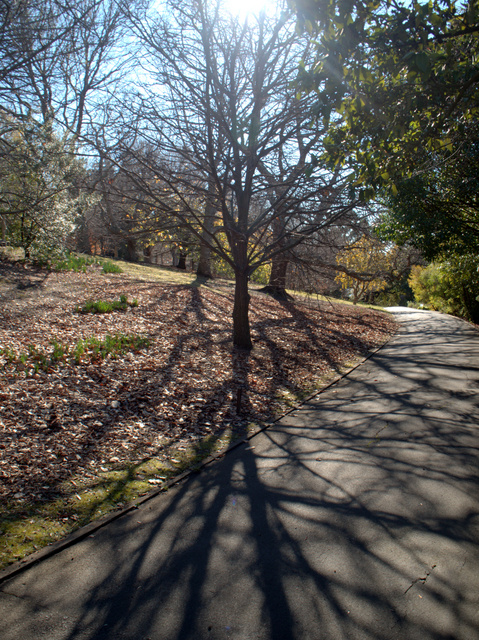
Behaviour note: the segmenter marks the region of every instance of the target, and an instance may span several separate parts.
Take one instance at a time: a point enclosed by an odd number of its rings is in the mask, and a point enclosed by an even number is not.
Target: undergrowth
[[[75,309],[76,312],[85,314],[89,313],[98,314],[110,313],[114,311],[125,311],[131,307],[133,308],[138,307],[138,300],[134,299],[133,301],[129,302],[126,295],[122,294],[119,300],[111,301],[106,301],[102,300],[94,301],[90,300],[85,303],[82,307],[78,306]]]
[[[122,273],[122,271],[121,267],[117,264],[110,261],[107,261],[103,262],[102,267],[103,273]]]
[[[36,256],[33,261],[36,266],[59,272],[62,271],[69,271],[86,273],[89,267],[96,265],[101,265],[102,271],[106,274],[123,272],[122,268],[117,264],[111,261],[92,256],[75,254],[68,252],[60,255],[43,257],[41,256]]]
[[[86,272],[88,267],[97,262],[94,258],[86,256],[81,256],[70,253],[63,256],[52,263],[51,268],[56,271],[63,271]]]
[[[54,339],[50,342],[52,349],[46,351],[33,345],[28,345],[26,352],[19,353],[8,347],[0,348],[0,356],[3,356],[3,368],[7,371],[24,372],[26,376],[35,374],[40,371],[49,372],[62,364],[87,364],[108,358],[115,359],[129,351],[138,351],[149,346],[149,340],[145,337],[133,334],[118,333],[113,335],[107,334],[103,340],[95,337],[91,337],[84,340],[80,340],[72,347],[63,344]]]

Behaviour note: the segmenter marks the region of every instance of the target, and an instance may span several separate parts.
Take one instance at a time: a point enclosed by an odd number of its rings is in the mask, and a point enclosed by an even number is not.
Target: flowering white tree
[[[0,184],[0,214],[6,223],[6,239],[12,244],[24,249],[26,257],[43,259],[64,249],[67,238],[74,228],[76,218],[93,203],[93,197],[77,187],[85,169],[73,154],[67,138],[55,135],[49,126],[38,124],[31,120],[20,124],[10,118],[3,121],[4,128],[9,127],[8,135],[3,138],[2,145],[8,146],[8,153],[1,153],[0,170],[2,177]]]

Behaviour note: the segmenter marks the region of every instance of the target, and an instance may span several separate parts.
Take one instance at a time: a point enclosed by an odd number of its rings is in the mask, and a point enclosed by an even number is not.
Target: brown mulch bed
[[[278,302],[264,295],[253,295],[251,303],[251,319],[254,348],[250,354],[232,349],[231,334],[232,295],[219,289],[140,281],[125,275],[105,275],[95,266],[86,273],[52,273],[0,262],[0,347],[26,353],[29,344],[49,352],[52,339],[71,347],[81,338],[118,333],[147,335],[151,347],[119,357],[80,364],[67,363],[35,374],[28,369],[4,368],[5,357],[0,355],[0,501],[45,500],[59,484],[72,477],[87,477],[103,465],[123,464],[162,455],[171,443],[184,448],[208,435],[219,436],[228,429],[241,433],[248,422],[271,420],[285,409],[278,396],[287,392],[294,395],[319,386],[319,382],[385,341],[394,330],[394,320],[384,312],[334,303]],[[78,314],[74,308],[89,299],[115,300],[122,294],[138,300],[139,307],[107,314]],[[241,412],[237,414],[237,389],[242,388]]]

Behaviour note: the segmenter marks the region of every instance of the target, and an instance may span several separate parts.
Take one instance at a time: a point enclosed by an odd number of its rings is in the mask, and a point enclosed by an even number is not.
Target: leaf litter
[[[304,301],[280,302],[261,294],[252,295],[250,316],[254,349],[250,352],[238,351],[231,344],[233,294],[214,285],[198,287],[143,280],[123,274],[102,274],[99,267],[92,267],[85,273],[40,271],[0,262],[0,347],[26,353],[29,345],[48,351],[53,340],[72,348],[79,340],[119,333],[143,336],[149,340],[149,348],[78,364],[67,361],[47,371],[11,370],[0,355],[0,500],[7,511],[22,512],[22,505],[46,503],[65,493],[65,482],[81,486],[86,486],[105,472],[154,459],[174,470],[180,462],[178,455],[206,439],[220,441],[225,447],[228,442],[247,433],[250,423],[262,424],[279,416],[290,406],[386,340],[396,329],[392,317],[379,311],[337,303]],[[138,306],[106,314],[80,314],[74,311],[88,300],[116,300],[122,295],[138,300]],[[155,484],[155,476],[144,484],[151,489]]]

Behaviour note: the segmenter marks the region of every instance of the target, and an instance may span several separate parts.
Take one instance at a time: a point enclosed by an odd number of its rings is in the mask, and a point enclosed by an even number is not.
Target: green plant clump
[[[83,360],[92,361],[109,357],[113,359],[129,351],[137,351],[149,347],[150,343],[148,338],[132,334],[117,333],[113,335],[107,334],[102,341],[94,337],[84,340],[80,340],[72,351],[72,355],[76,364],[80,364]]]
[[[108,261],[107,261],[103,263],[103,273],[122,273],[122,270],[120,266],[112,262]]]
[[[105,301],[101,300],[97,301],[87,301],[82,307],[76,306],[76,312],[85,314],[90,313],[110,313],[114,311],[124,311],[130,307],[138,307],[138,302],[135,298],[133,301],[129,302],[126,295],[122,294],[119,300],[113,301]]]
[[[96,262],[96,259],[86,256],[80,256],[70,253],[68,253],[53,262],[52,267],[55,271],[68,271],[81,272],[85,273],[88,267]]]
[[[93,337],[78,341],[75,346],[71,347],[62,344],[55,339],[50,342],[52,347],[48,352],[29,344],[26,352],[18,353],[8,347],[0,348],[0,356],[4,356],[3,369],[7,370],[13,368],[16,372],[24,371],[26,376],[35,374],[40,371],[49,372],[61,364],[87,364],[108,358],[115,359],[129,351],[138,351],[149,347],[150,342],[147,337],[131,334],[118,333],[113,335],[107,334],[103,340]]]
[[[411,272],[409,283],[414,293],[415,299],[418,304],[438,311],[462,317],[475,323],[479,323],[479,261],[475,254],[460,256],[452,256],[441,262],[434,262],[425,267],[415,266]]]

